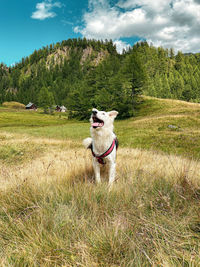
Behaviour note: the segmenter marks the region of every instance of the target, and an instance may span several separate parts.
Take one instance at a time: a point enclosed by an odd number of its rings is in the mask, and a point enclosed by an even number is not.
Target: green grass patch
[[[31,111],[30,110],[22,111],[17,110],[0,108],[0,127],[23,127],[21,128],[28,127],[37,127],[53,125],[62,125],[68,122],[67,117],[63,115],[55,113],[56,114],[50,115],[46,114],[46,115],[41,112]]]
[[[24,161],[29,161],[35,158],[43,152],[44,148],[45,147],[41,145],[31,144],[27,142],[26,142],[22,144],[11,144],[1,145],[0,150],[0,162],[4,163],[5,164],[14,165],[20,163],[21,163]]]
[[[155,119],[137,120],[131,120],[116,122],[116,131],[123,147],[127,147],[147,149],[162,151],[169,153],[182,155],[188,157],[200,159],[200,119],[191,116],[185,118],[167,117]],[[175,130],[168,127],[170,125],[176,125],[177,129]]]

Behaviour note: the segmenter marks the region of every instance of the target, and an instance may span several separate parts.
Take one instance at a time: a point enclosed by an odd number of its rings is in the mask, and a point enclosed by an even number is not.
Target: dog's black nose
[[[97,111],[92,111],[92,114],[95,115],[97,114]]]

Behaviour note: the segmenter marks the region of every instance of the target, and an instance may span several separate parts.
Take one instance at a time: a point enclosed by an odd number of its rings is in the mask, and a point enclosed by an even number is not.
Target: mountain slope
[[[56,104],[65,104],[69,91],[81,85],[86,76],[97,66],[110,55],[117,55],[116,50],[112,42],[104,42],[82,39],[69,39],[69,40],[42,48],[28,57],[22,59],[22,61],[9,69],[10,75],[6,75],[5,71],[0,74],[0,102],[14,100],[21,102],[25,104],[31,101],[37,104],[38,102],[38,96],[40,89],[44,86],[53,93]]]
[[[26,104],[31,101],[37,104],[40,92],[44,87],[50,92],[55,103],[59,105],[64,104],[71,112],[71,116],[84,119],[89,115],[88,110],[94,106],[100,109],[105,109],[108,107],[119,110],[121,118],[130,117],[134,115],[137,102],[136,95],[141,94],[162,98],[167,98],[184,100],[194,102],[200,102],[200,54],[195,54],[185,55],[180,52],[175,56],[173,49],[168,50],[161,47],[156,48],[145,42],[138,43],[121,55],[117,54],[116,48],[111,41],[99,41],[83,39],[70,39],[65,41],[45,47],[37,51],[17,64],[13,67],[8,69],[3,68],[0,73],[0,102],[14,100]]]

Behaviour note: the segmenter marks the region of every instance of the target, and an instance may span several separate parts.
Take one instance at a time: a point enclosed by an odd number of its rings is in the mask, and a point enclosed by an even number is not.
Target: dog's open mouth
[[[95,116],[92,117],[93,121],[92,126],[94,128],[103,127],[104,123],[103,121],[99,119]]]

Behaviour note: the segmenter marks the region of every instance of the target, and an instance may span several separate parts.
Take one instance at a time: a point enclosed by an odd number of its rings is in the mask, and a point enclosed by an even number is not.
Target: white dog
[[[109,186],[111,186],[115,178],[116,158],[116,151],[118,146],[118,142],[116,136],[113,131],[114,125],[113,127],[114,120],[119,112],[113,111],[107,112],[103,111],[99,111],[93,107],[92,114],[90,120],[91,126],[90,130],[92,138],[87,138],[83,140],[83,143],[86,148],[91,148],[93,156],[93,165],[95,176],[96,182],[99,183],[101,182],[100,173],[100,164],[108,164],[109,170]]]

